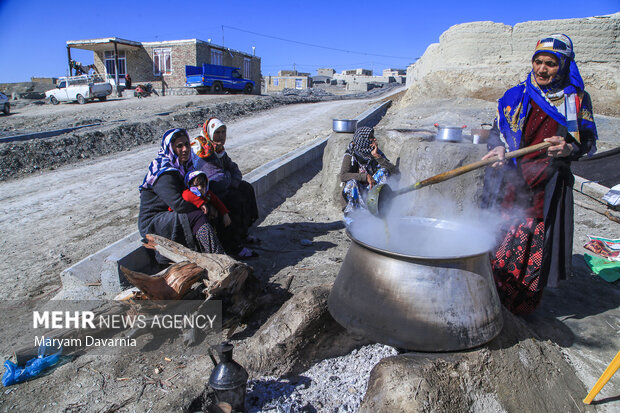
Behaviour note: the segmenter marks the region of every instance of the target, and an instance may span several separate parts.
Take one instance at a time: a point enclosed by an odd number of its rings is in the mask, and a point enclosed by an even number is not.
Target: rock
[[[453,26],[441,35],[438,43],[430,44],[422,57],[407,69],[407,84],[409,88],[401,104],[406,105],[424,96],[453,97],[466,96],[495,101],[510,87],[524,80],[531,67],[530,61],[536,42],[546,35],[554,33],[566,33],[573,39],[577,65],[592,99],[595,112],[616,116],[620,113],[617,103],[620,86],[620,46],[615,35],[620,29],[620,12],[611,15],[586,18],[523,22],[512,27],[504,24],[487,21],[466,23]]]
[[[560,347],[548,341],[540,341],[522,320],[504,310],[505,325],[503,332],[486,346],[473,351],[457,353],[408,353],[383,359],[371,372],[368,388],[361,405],[359,412],[377,412],[388,411],[411,412],[426,411],[441,412],[468,411],[574,411],[576,395],[585,395],[587,391],[571,367],[564,359]]]
[[[390,181],[390,185],[403,187],[472,162],[478,161],[486,152],[486,146],[464,142],[458,143],[429,141],[423,138],[410,138],[406,136],[393,135],[378,127],[375,132],[379,145],[390,161],[398,165],[401,172],[400,177]],[[435,216],[439,212],[444,212],[446,202],[460,210],[476,205],[481,194],[480,190],[464,190],[464,188],[481,188],[484,170],[480,169],[458,177],[419,190],[396,199],[398,204],[402,206],[401,211],[407,215],[416,215]],[[352,138],[352,134],[333,133],[328,142],[323,157],[323,173],[321,179],[321,191],[326,199],[339,207],[341,200],[341,190],[339,176],[341,161],[348,144]],[[438,202],[442,205],[440,210],[436,209]]]

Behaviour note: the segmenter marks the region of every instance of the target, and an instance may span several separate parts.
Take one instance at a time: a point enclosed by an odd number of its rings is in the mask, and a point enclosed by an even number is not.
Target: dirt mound
[[[96,123],[95,127],[81,129],[50,138],[4,143],[0,144],[0,182],[43,170],[54,169],[63,165],[124,151],[140,145],[159,142],[162,131],[175,127],[193,129],[210,117],[216,117],[226,122],[257,112],[288,104],[317,102],[325,99],[325,97],[292,95],[294,96],[271,96],[258,99],[245,99],[240,101],[219,103],[198,107],[189,107],[157,114],[152,114],[140,120],[117,123],[98,124],[102,119],[80,118],[71,123],[71,128],[86,123]]]
[[[0,84],[0,90],[13,100],[18,99],[45,99],[45,92],[56,87],[53,83],[39,82],[20,82],[18,83],[6,83]]]
[[[614,116],[620,114],[618,107],[619,78],[615,75],[619,72],[620,47],[616,37],[620,26],[620,12],[611,15],[583,18],[523,22],[513,26],[487,21],[464,23],[451,27],[440,36],[439,43],[430,44],[422,57],[407,69],[407,84],[409,88],[404,101],[411,102],[424,96],[459,97],[474,97],[493,101],[501,97],[505,90],[524,80],[531,67],[530,60],[536,42],[543,36],[553,33],[567,33],[574,42],[575,58],[596,112]]]

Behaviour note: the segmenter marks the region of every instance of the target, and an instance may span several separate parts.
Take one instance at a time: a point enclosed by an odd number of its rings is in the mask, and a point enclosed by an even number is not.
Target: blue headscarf
[[[560,124],[567,127],[569,133],[574,137],[576,141],[580,142],[579,131],[587,129],[592,130],[596,139],[596,129],[593,117],[591,103],[584,89],[584,84],[574,59],[574,54],[572,41],[566,34],[554,34],[538,41],[533,55],[532,60],[540,53],[550,53],[559,59],[558,73],[550,84],[542,89],[536,82],[533,69],[525,81],[510,89],[506,93],[498,102],[498,115],[497,119],[502,139],[511,152],[520,148],[523,129],[530,105],[530,100],[534,101],[539,107],[553,119]],[[595,144],[589,153],[596,151]]]
[[[177,171],[183,179],[188,170],[192,168],[191,157],[189,161],[184,165],[180,163],[178,157],[174,152],[172,146],[173,137],[179,133],[188,136],[186,129],[171,129],[166,131],[163,135],[159,151],[156,158],[151,163],[142,184],[139,187],[140,191],[143,189],[151,189],[158,178],[162,173],[170,171]]]

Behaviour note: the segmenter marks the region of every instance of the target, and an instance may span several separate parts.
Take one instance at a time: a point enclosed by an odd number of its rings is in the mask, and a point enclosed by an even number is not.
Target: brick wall
[[[131,78],[134,86],[140,83],[152,83],[155,88],[159,90],[163,88],[185,88],[185,65],[191,65],[198,66],[204,63],[211,63],[211,48],[222,50],[222,64],[226,66],[240,67],[243,74],[244,59],[250,59],[250,79],[256,83],[253,93],[260,94],[261,67],[261,58],[236,51],[225,49],[200,40],[193,39],[184,41],[148,42],[142,43],[142,48],[131,48],[126,50],[126,69]],[[153,74],[154,66],[153,61],[154,49],[169,49],[171,54],[171,73],[166,75],[157,75]],[[99,73],[105,73],[104,52],[94,52],[94,62]],[[113,46],[109,49],[113,51]]]

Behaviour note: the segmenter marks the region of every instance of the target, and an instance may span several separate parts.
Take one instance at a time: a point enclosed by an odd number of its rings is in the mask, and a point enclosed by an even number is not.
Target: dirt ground
[[[153,144],[138,147],[120,146],[117,153],[95,159],[87,159],[75,164],[0,183],[0,228],[4,234],[0,243],[4,258],[0,264],[0,277],[17,286],[14,290],[0,292],[5,298],[36,296],[58,287],[58,276],[63,269],[137,229],[138,201],[138,187],[143,179],[147,166],[156,154],[159,144]],[[281,106],[245,117],[228,125],[227,151],[245,173],[296,148],[325,137],[331,132],[331,117],[354,117],[372,105],[374,100],[325,101],[311,106],[302,104]],[[155,111],[173,106],[166,101],[178,102],[179,96],[155,98],[149,102],[160,102],[160,106],[153,106]],[[189,129],[192,135],[198,134],[199,129]],[[40,113],[48,107],[38,107]],[[235,107],[231,106],[230,111],[234,113]],[[53,139],[68,139],[62,136]],[[92,111],[90,104],[85,106]]]
[[[61,270],[136,229],[137,209],[137,189],[147,164],[155,154],[156,145],[148,145],[111,156],[90,160],[0,184],[0,229],[3,233],[0,249],[4,255],[0,269],[4,298],[16,299],[28,296],[46,300],[58,288],[58,275]],[[137,358],[83,356],[63,364],[44,377],[5,389],[0,395],[0,411],[151,411],[192,410],[208,379],[212,364],[207,356],[173,356],[179,340],[166,342]],[[257,249],[261,256],[251,263],[258,278],[265,283],[265,292],[273,296],[271,303],[257,311],[233,337],[237,343],[250,336],[291,295],[306,287],[328,283],[335,279],[350,242],[345,233],[339,208],[320,191],[322,164],[316,163],[281,183],[260,201],[261,219],[253,233],[264,241]],[[565,358],[574,369],[586,388],[590,388],[620,347],[620,290],[590,273],[583,259],[588,234],[618,238],[620,225],[591,210],[577,206],[575,216],[574,275],[557,289],[545,291],[542,308],[525,322],[540,339],[560,348]],[[231,122],[229,152],[245,172],[296,147],[330,133],[331,118],[352,117],[372,105],[373,101],[348,101],[296,105],[273,109]],[[407,108],[394,106],[377,128],[380,145],[388,137],[387,130],[396,127],[431,129],[435,121],[460,116],[482,122],[493,114],[493,103],[473,100],[427,102]],[[112,101],[86,105],[86,113],[77,105],[24,108],[24,115],[16,114],[12,130],[37,130],[42,110],[53,109],[61,112],[44,119],[59,126],[95,118],[122,119],[126,112],[121,103]],[[130,101],[142,114],[184,107],[191,102],[202,104],[204,96],[176,96]],[[620,385],[612,380],[600,394],[601,403],[587,411],[616,412]],[[601,139],[606,147],[618,146],[620,136],[607,131],[619,130],[616,118],[603,118]],[[13,350],[0,343],[0,352],[6,360]],[[577,193],[576,200],[590,205],[595,202]],[[111,112],[98,113],[101,105],[109,105]],[[586,395],[574,395],[577,403]],[[256,142],[261,142],[260,150],[254,151]],[[586,411],[582,405],[574,411]],[[225,96],[234,101],[238,96]]]

